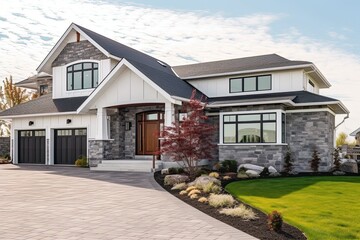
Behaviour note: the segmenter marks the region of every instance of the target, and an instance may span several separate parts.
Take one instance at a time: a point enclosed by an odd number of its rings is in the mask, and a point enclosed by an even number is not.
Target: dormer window
[[[231,78],[230,81],[230,93],[248,92],[257,91],[271,90],[271,75],[264,75],[260,76],[251,76],[247,77]]]
[[[48,94],[48,85],[40,85],[39,90],[40,90],[39,93],[40,91],[40,96],[47,94]]]
[[[72,65],[68,67],[67,68],[67,90],[69,91],[74,90],[89,89],[97,87],[98,83],[98,65],[97,63],[89,62],[83,62],[85,63],[80,63]]]

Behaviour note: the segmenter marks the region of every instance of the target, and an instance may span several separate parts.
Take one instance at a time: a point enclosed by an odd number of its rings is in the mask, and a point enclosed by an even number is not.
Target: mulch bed
[[[164,176],[159,172],[155,172],[154,177],[157,182],[166,190],[173,195],[195,208],[214,218],[257,238],[262,239],[274,239],[278,240],[283,239],[307,239],[302,232],[298,229],[290,225],[284,223],[281,232],[277,233],[268,229],[267,222],[267,216],[262,212],[244,203],[256,213],[258,218],[256,220],[246,221],[236,217],[233,217],[220,214],[217,209],[212,207],[207,204],[201,203],[196,200],[191,199],[187,196],[183,196],[179,194],[179,191],[172,191],[170,186],[164,186]]]

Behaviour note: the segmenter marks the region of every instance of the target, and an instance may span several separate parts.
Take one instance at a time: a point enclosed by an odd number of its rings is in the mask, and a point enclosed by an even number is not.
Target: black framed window
[[[44,95],[48,93],[48,85],[40,85],[39,89],[40,91],[40,96]]]
[[[83,62],[85,63],[80,63],[72,65],[68,67],[67,68],[67,90],[69,91],[74,90],[89,89],[97,87],[98,83],[98,65],[97,63],[87,62]]]
[[[236,78],[232,78],[230,79],[229,88],[229,92],[231,93],[244,92],[258,91],[271,90],[272,80],[271,75],[262,75],[260,76],[253,76]]]
[[[277,143],[277,116],[275,112],[271,113],[247,114],[232,114],[223,116],[223,143]]]
[[[283,112],[282,114],[282,143],[285,143],[286,141],[286,116]]]

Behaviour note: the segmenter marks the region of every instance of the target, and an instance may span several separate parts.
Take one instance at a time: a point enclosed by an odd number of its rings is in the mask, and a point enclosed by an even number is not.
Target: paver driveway
[[[183,240],[192,239],[255,239],[250,236],[210,217],[187,205],[166,192],[154,181],[151,174],[141,173],[107,172],[91,172],[87,169],[68,167],[22,166],[0,165],[0,239],[10,240],[15,239],[62,239],[66,240],[79,239],[104,239],[179,239]]]

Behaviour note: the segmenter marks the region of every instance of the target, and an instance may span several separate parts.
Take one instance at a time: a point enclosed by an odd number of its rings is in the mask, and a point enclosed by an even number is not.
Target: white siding
[[[70,63],[64,66],[53,67],[53,97],[54,99],[61,98],[78,97],[83,96],[87,96],[94,90],[92,89],[67,91],[67,79],[66,70],[67,66],[73,65],[73,64],[81,62],[97,62],[99,65],[99,83],[106,77],[111,70],[112,68],[111,60],[110,59],[107,59],[99,61],[89,60],[83,60]]]
[[[204,79],[192,80],[188,80],[188,82],[198,89],[203,92],[210,97],[230,96],[243,95],[248,95],[269,93],[276,92],[296,91],[300,91],[305,89],[304,82],[304,74],[303,70],[293,70],[291,71],[286,71],[270,72],[258,74],[245,75],[233,76],[219,77]],[[268,91],[259,91],[236,93],[229,93],[229,79],[232,78],[250,76],[265,75],[270,74],[272,75],[272,89]]]
[[[96,115],[62,115],[60,116],[46,116],[36,117],[16,118],[12,120],[12,127],[11,140],[14,144],[11,150],[13,154],[14,163],[17,163],[17,154],[18,150],[17,141],[17,132],[20,130],[46,130],[46,145],[48,141],[50,143],[48,147],[50,152],[48,164],[53,164],[53,145],[54,141],[53,136],[54,129],[64,129],[83,128],[87,128],[87,135],[88,139],[95,139],[97,132],[97,119]],[[66,120],[71,118],[71,123],[67,125]],[[35,123],[31,126],[29,126],[29,121],[33,121]]]
[[[139,103],[163,103],[168,102],[159,92],[152,87],[136,74],[129,69],[127,69],[117,74],[108,85],[104,87],[102,95],[98,97],[96,103],[90,107],[92,109],[104,107],[115,106],[124,104]]]
[[[312,92],[318,94],[319,94],[319,86],[315,80],[311,77],[308,74],[304,73],[304,86],[306,86],[306,90],[310,92]],[[314,87],[311,86],[309,82],[310,80],[314,85]]]

